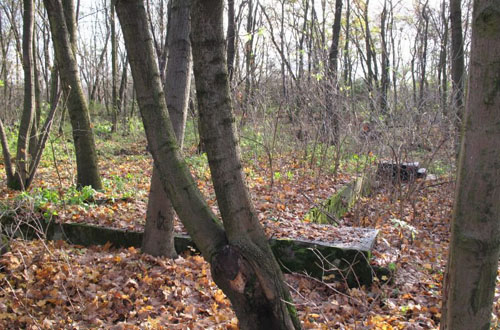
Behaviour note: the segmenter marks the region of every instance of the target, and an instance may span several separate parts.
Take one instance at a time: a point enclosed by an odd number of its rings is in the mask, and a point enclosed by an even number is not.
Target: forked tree
[[[8,152],[8,146],[3,146],[4,156],[6,161],[7,183],[10,188],[21,190],[25,188],[29,174],[29,168],[28,153],[30,140],[29,136],[32,127],[35,111],[34,75],[33,64],[33,46],[34,13],[33,0],[25,0],[23,3],[23,23],[22,58],[24,74],[24,99],[17,144],[17,150],[15,164],[15,169],[11,168],[11,163],[5,153]],[[0,129],[3,141],[5,135],[2,122],[0,125]]]
[[[490,329],[491,315],[498,269],[500,249],[500,78],[500,2],[496,0],[475,0],[472,24],[472,35],[469,80],[463,130],[463,138],[460,150],[459,164],[449,256],[443,290],[442,330]]]
[[[206,260],[210,263],[213,279],[229,298],[238,317],[242,329],[299,329],[300,325],[289,292],[278,264],[271,250],[251,202],[244,182],[229,89],[223,28],[223,0],[192,1],[192,25],[191,38],[193,53],[193,63],[199,107],[202,139],[205,145],[223,223],[213,214],[197,187],[180,152],[168,114],[160,79],[160,74],[154,55],[151,35],[147,25],[147,16],[143,0],[117,0],[116,11],[121,25],[134,80],[134,84],[149,146],[163,185],[179,217]]]
[[[12,157],[9,150],[6,134],[2,120],[0,118],[0,139],[4,160],[7,179],[7,186],[12,189],[21,190],[27,189],[33,180],[40,161],[43,150],[52,126],[53,119],[56,111],[59,97],[57,95],[57,85],[53,87],[54,96],[51,101],[51,108],[45,120],[45,123],[40,131],[34,124],[35,118],[35,67],[33,51],[34,17],[34,5],[33,0],[23,0],[23,27],[22,50],[22,57],[24,76],[24,99],[18,136],[16,158]],[[40,134],[39,138],[33,138],[33,136],[37,136]]]

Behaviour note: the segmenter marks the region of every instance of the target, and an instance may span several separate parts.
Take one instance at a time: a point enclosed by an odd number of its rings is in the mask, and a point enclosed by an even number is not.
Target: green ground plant
[[[88,208],[94,201],[94,197],[97,192],[88,185],[78,190],[75,186],[71,186],[65,191],[48,188],[37,188],[30,191],[23,191],[17,196],[16,201],[20,201],[25,206],[37,212],[40,212],[46,218],[50,218],[57,215],[57,208],[63,205],[79,205]]]

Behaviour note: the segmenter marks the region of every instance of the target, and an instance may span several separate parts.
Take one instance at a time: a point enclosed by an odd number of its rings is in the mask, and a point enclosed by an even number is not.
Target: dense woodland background
[[[333,113],[339,128],[338,138],[342,147],[362,152],[368,149],[361,136],[365,133],[375,147],[385,148],[376,154],[391,155],[390,147],[402,153],[435,150],[443,140],[453,141],[453,123],[457,121],[456,92],[452,87],[451,64],[456,57],[451,52],[449,5],[447,1],[377,1],[334,2],[326,1],[282,1],[270,3],[258,1],[229,2],[235,24],[228,26],[229,40],[227,49],[233,99],[240,128],[252,127],[253,134],[261,134],[268,140],[272,140],[274,127],[294,138],[288,142],[297,144],[302,151],[308,145],[333,134],[331,124],[326,122]],[[93,116],[96,127],[114,121],[126,132],[128,122],[137,112],[134,103],[133,87],[120,30],[111,28],[109,1],[77,2],[78,43],[77,60],[83,85]],[[22,3],[3,1],[2,6],[2,66],[4,122],[8,126],[18,120],[23,98],[22,43]],[[41,3],[36,4],[34,45],[40,108],[50,103],[50,71],[53,66],[52,46],[46,14]],[[168,8],[164,1],[148,1],[148,7],[155,46],[160,65],[164,71],[167,54]],[[467,63],[470,31],[471,2],[467,1],[462,4],[465,64]],[[343,10],[334,27],[336,5]],[[333,102],[328,101],[328,93],[332,94]],[[112,50],[116,50],[116,56],[112,57]]]
[[[378,164],[417,162],[428,171],[426,180],[381,179],[338,220],[327,216],[331,225],[375,228],[380,230],[371,265],[388,270],[369,287],[349,288],[348,283],[314,279],[303,274],[285,275],[303,328],[315,329],[428,329],[440,326],[443,276],[445,272],[467,91],[471,56],[473,1],[319,0],[229,0],[224,2],[224,57],[245,182],[250,191],[251,204],[267,236],[329,241],[338,239],[333,228],[311,224],[310,213],[347,184],[365,176],[374,177]],[[23,223],[42,218],[50,221],[83,223],[142,232],[152,216],[154,192],[161,191],[160,204],[168,199],[158,178],[162,169],[151,164],[157,150],[146,140],[137,93],[144,96],[134,82],[130,41],[125,44],[119,1],[4,0],[0,2],[0,118],[3,151],[1,191],[1,215]],[[0,260],[0,324],[6,327],[47,328],[105,328],[130,329],[245,328],[241,315],[230,310],[236,299],[216,286],[209,275],[215,270],[193,251],[171,260],[177,253],[142,244],[143,255],[137,248],[119,249],[108,245],[85,247],[59,241],[45,242],[43,229],[31,224],[41,240],[25,241],[14,235],[1,236],[8,244]],[[145,0],[147,24],[169,111],[180,105],[180,119],[170,112],[181,153],[213,213],[225,220],[224,207],[219,211],[216,173],[210,162],[211,139],[198,130],[204,123],[205,104],[191,67],[199,58],[188,39],[189,21],[182,18],[183,1]],[[68,30],[68,44],[58,49],[70,49],[76,68],[56,56],[53,32]],[[84,104],[89,113],[85,138],[79,134],[73,109]],[[492,329],[498,325],[498,284],[493,299]],[[167,231],[187,232],[177,217]],[[78,101],[75,96],[74,77],[79,78],[81,89]],[[88,138],[94,150],[86,153],[80,143]],[[32,4],[32,39],[26,12]],[[184,76],[168,76],[179,65]],[[187,60],[173,66],[174,54]],[[54,28],[56,22],[64,22],[66,28]],[[173,208],[168,200],[169,214],[174,218]],[[193,47],[201,42],[191,35]],[[75,31],[68,12],[73,13]]]

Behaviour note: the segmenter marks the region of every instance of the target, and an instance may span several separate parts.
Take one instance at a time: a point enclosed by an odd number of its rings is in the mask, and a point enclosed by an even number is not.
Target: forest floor
[[[211,280],[209,265],[198,255],[190,253],[173,260],[145,255],[135,248],[117,249],[109,245],[86,247],[71,245],[61,241],[49,242],[42,240],[24,241],[17,239],[11,243],[11,251],[0,257],[0,314],[0,329],[45,329],[54,328],[77,329],[97,328],[110,329],[238,329],[238,323],[227,299]],[[393,281],[386,283],[375,282],[371,287],[351,288],[340,282],[322,282],[301,274],[285,275],[305,329],[434,329],[439,327],[442,279],[446,263],[454,185],[452,177],[442,176],[435,179],[399,186],[385,185],[374,190],[370,196],[362,198],[341,221],[341,225],[375,228],[380,231],[373,253],[373,263],[395,270]],[[21,194],[7,189],[4,182],[0,182],[0,201],[11,208],[18,204],[29,204],[40,212],[64,222],[79,222],[132,230],[143,230],[151,170],[151,161],[143,141],[128,144],[100,141],[98,145],[101,171],[105,188],[103,192],[92,192],[94,200],[107,200],[107,203],[86,203],[80,192],[69,189],[75,176],[71,157],[45,158],[30,192]],[[253,201],[268,235],[273,237],[288,236],[324,241],[335,240],[335,229],[310,223],[305,216],[310,209],[333,194],[338,188],[353,179],[352,165],[342,166],[335,177],[326,170],[311,169],[308,162],[299,160],[295,153],[274,154],[272,172],[267,157],[244,155],[244,170]],[[204,156],[195,155],[193,148],[185,152],[190,156],[188,161],[200,188],[217,213],[215,198]],[[493,322],[498,326],[500,286],[496,288]],[[184,230],[177,224],[178,231]]]

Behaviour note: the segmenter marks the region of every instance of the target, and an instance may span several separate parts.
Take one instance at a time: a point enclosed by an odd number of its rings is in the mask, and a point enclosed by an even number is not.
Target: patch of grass
[[[102,179],[105,190],[110,197],[111,198],[129,198],[135,196],[136,191],[131,187],[135,186],[130,182],[134,180],[134,175],[128,172],[125,176],[115,175],[111,175],[110,179],[104,178]]]

